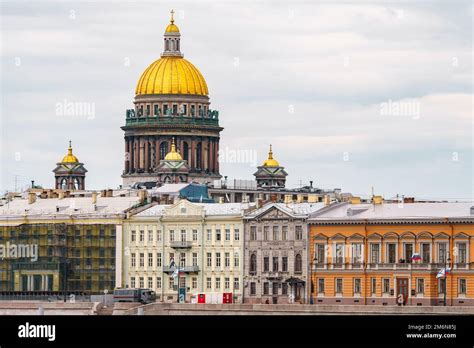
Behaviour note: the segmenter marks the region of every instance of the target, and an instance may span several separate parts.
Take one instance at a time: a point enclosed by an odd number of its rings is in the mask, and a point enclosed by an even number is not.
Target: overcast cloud
[[[275,157],[289,172],[288,186],[295,187],[313,180],[318,187],[336,188],[359,194],[368,194],[373,185],[377,193],[390,197],[398,193],[420,197],[473,198],[472,39],[472,5],[471,1],[309,2],[233,2],[194,1],[190,2],[120,1],[3,1],[1,5],[2,104],[1,111],[0,191],[13,190],[17,174],[17,187],[26,187],[32,179],[44,187],[52,187],[54,165],[65,155],[69,139],[73,141],[74,152],[88,169],[86,186],[92,190],[121,185],[124,151],[122,127],[126,109],[131,107],[136,83],[142,72],[162,53],[162,37],[172,7],[176,12],[176,23],[181,29],[183,55],[200,69],[208,84],[212,108],[220,110],[220,122],[225,129],[221,134],[221,148],[257,150],[259,163],[265,159],[269,143],[273,144]],[[56,104],[65,101],[95,103],[95,117],[56,115]],[[240,163],[221,163],[221,173],[231,178],[252,179],[255,167]],[[394,105],[416,105],[419,113],[404,115],[383,114],[382,105],[390,102]]]

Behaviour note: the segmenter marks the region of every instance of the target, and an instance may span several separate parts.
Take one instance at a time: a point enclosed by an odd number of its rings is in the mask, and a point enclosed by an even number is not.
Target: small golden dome
[[[172,161],[180,161],[182,160],[182,156],[176,151],[176,146],[173,137],[172,141],[171,150],[165,157],[165,160]]]
[[[201,95],[207,96],[209,92],[205,79],[196,67],[192,63],[181,57],[173,56],[175,57],[163,57],[153,63],[144,71],[137,84],[135,95],[156,94],[178,94]]]
[[[263,166],[270,167],[278,167],[280,166],[278,161],[274,159],[273,158],[272,146],[270,143],[270,148],[268,156],[268,159],[265,160],[263,164]]]
[[[79,161],[77,157],[73,155],[72,150],[71,141],[69,141],[69,146],[67,155],[63,157],[61,163],[78,163]]]
[[[171,16],[170,23],[167,27],[165,31],[165,33],[178,32],[179,34],[179,29],[174,23],[174,10],[171,10]]]

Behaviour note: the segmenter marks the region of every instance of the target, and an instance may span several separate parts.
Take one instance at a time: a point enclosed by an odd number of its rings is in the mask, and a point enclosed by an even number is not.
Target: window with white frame
[[[140,288],[144,288],[144,277],[139,277],[139,286]]]
[[[221,266],[221,254],[220,252],[216,252],[215,255],[215,264],[216,268],[220,268]]]
[[[148,230],[148,242],[151,242],[152,244],[153,240],[153,232],[152,230]]]
[[[221,281],[220,277],[216,277],[215,280],[215,289],[218,290],[221,288]]]
[[[228,268],[229,266],[230,268],[230,254],[229,252],[225,252],[225,260],[224,260],[225,262],[224,267]]]
[[[174,230],[169,230],[169,242],[174,242]]]
[[[220,229],[216,229],[215,236],[216,234],[216,241],[221,241],[221,231]]]
[[[153,267],[153,253],[148,253],[148,267]]]
[[[130,240],[131,242],[135,242],[136,240],[136,231],[134,230],[132,230],[130,236]]]
[[[230,287],[230,279],[229,277],[225,277],[224,280],[225,280],[224,283],[224,287],[225,289],[229,289]]]
[[[443,242],[439,242],[441,243],[438,243],[438,263],[445,263],[447,258],[447,243]]]
[[[212,287],[212,281],[211,277],[207,277],[206,280],[206,287],[207,289],[211,289]]]
[[[250,229],[250,240],[254,241],[257,240],[257,227],[255,226],[251,226]]]
[[[135,288],[136,286],[136,284],[135,277],[131,277],[130,280],[130,284],[131,288]]]
[[[192,235],[193,241],[198,241],[198,231],[197,229],[193,229],[192,231]]]
[[[195,289],[197,288],[197,277],[193,277],[192,280],[192,288]]]
[[[198,266],[198,253],[194,253],[196,252],[192,253],[192,266]]]
[[[289,226],[285,225],[283,226],[282,227],[282,240],[284,241],[288,240],[288,227]]]
[[[465,242],[459,242],[457,243],[456,244],[456,257],[457,263],[462,264],[468,263],[467,262],[467,243]]]
[[[157,230],[156,234],[156,238],[157,242],[161,242],[162,238],[162,232],[161,230]]]
[[[466,279],[464,278],[459,278],[458,283],[458,294],[461,295],[465,295],[467,290],[467,286]]]
[[[318,293],[320,294],[324,294],[325,290],[325,279],[323,278],[318,278]]]
[[[406,263],[410,263],[412,262],[412,258],[414,251],[414,244],[412,243],[404,243],[403,245],[404,249],[404,253],[403,257]]]
[[[418,294],[424,294],[425,285],[424,278],[417,278],[416,281],[416,289]]]
[[[336,278],[335,281],[336,294],[342,294],[343,292],[343,279],[341,278]]]
[[[279,226],[273,226],[273,240],[279,240]]]
[[[386,251],[386,257],[387,263],[394,264],[392,263],[397,263],[397,247],[396,243],[387,243],[386,246],[387,250]]]
[[[182,229],[180,232],[181,242],[186,242],[187,239],[187,235],[186,230]]]
[[[144,267],[144,253],[140,253],[139,258],[139,267]]]
[[[334,259],[336,264],[342,264],[344,261],[344,244],[342,243],[337,243],[335,244]]]
[[[380,263],[380,244],[378,243],[371,243],[370,246],[370,261],[371,263],[376,264]]]
[[[390,292],[390,280],[389,278],[386,278],[382,279],[382,286],[383,286],[382,290],[384,294],[389,294]]]
[[[297,225],[296,227],[295,225],[295,240],[302,240],[303,238],[303,227],[301,225]]]
[[[139,238],[139,242],[144,242],[145,236],[145,232],[144,230],[140,230]]]
[[[265,241],[269,240],[269,226],[264,226],[264,239]]]
[[[208,252],[207,255],[207,261],[206,263],[207,267],[212,267],[212,253]]]
[[[156,287],[157,289],[161,289],[162,286],[161,277],[157,277],[156,280]]]
[[[353,287],[354,294],[360,294],[361,292],[361,279],[359,278],[354,278],[354,284],[353,282],[354,288]]]
[[[153,288],[153,279],[152,277],[148,277],[148,288],[151,289]]]
[[[375,278],[371,278],[371,294],[374,295],[376,294],[377,283],[377,279]]]
[[[353,243],[352,246],[352,256],[351,254],[353,264],[358,264],[362,263],[363,259],[362,254],[362,247],[363,247],[362,243]]]
[[[240,239],[240,231],[237,227],[235,230],[234,228],[234,239],[235,241],[239,241]]]
[[[325,263],[326,262],[325,258],[326,258],[325,252],[326,254],[325,248],[325,244],[321,243],[317,243],[316,245],[315,243],[315,263],[321,265]]]
[[[162,258],[161,253],[157,253],[156,255],[157,259],[157,267],[162,267]]]
[[[211,241],[212,239],[212,231],[211,229],[207,229],[206,231],[207,239],[206,237],[207,241]]]
[[[421,253],[422,263],[430,263],[431,261],[431,244],[429,243],[421,243]]]
[[[225,231],[225,239],[226,241],[230,241],[231,237],[231,232],[229,228],[226,228]]]
[[[234,277],[234,285],[233,283],[234,290],[239,290],[240,286],[240,282],[238,277]]]
[[[240,263],[240,261],[239,252],[234,252],[234,267],[239,267]]]
[[[136,267],[136,255],[135,253],[131,253],[131,267],[134,268]]]

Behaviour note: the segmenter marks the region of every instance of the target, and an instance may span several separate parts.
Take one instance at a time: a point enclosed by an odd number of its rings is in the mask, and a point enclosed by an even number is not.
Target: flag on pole
[[[418,253],[414,253],[411,258],[412,261],[421,260],[421,255]]]
[[[176,268],[172,274],[171,276],[174,278],[178,277],[179,275],[179,268]]]
[[[436,278],[440,278],[445,277],[448,273],[449,275],[450,269],[451,268],[442,268],[438,273],[436,276]]]

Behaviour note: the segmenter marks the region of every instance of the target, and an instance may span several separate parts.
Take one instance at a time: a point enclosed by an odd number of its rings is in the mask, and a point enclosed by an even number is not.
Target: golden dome
[[[272,146],[270,143],[270,148],[268,156],[268,159],[265,160],[263,164],[263,166],[270,167],[278,167],[280,166],[278,161],[274,159],[273,158]]]
[[[179,28],[174,24],[172,23],[168,25],[165,31],[165,33],[177,33],[175,32],[179,33]]]
[[[175,147],[174,137],[172,140],[171,151],[165,156],[165,160],[177,161],[181,161],[182,160],[182,156],[176,151],[176,145]]]
[[[79,161],[77,157],[73,155],[72,150],[71,142],[70,140],[69,145],[68,152],[66,156],[64,156],[61,162],[62,163],[78,163]]]
[[[153,63],[144,71],[137,84],[135,95],[152,94],[179,94],[202,95],[208,95],[208,90],[206,82],[204,78],[197,68],[193,64],[181,57],[172,56],[170,57],[163,57]]]

